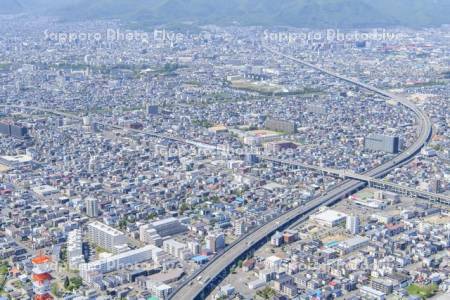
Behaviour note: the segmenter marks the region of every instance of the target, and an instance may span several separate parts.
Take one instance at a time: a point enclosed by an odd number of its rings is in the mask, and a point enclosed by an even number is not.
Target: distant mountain
[[[23,8],[20,3],[15,0],[1,0],[0,7],[0,14],[14,14],[22,12]]]
[[[147,26],[162,24],[179,24],[184,23],[213,24],[272,25],[304,27],[365,27],[388,26],[411,26],[415,27],[432,26],[450,23],[450,0],[130,0],[1,0],[0,11],[2,11],[4,3],[20,3],[26,11],[32,11],[43,14],[57,15],[67,20],[74,20],[108,18],[116,18]]]

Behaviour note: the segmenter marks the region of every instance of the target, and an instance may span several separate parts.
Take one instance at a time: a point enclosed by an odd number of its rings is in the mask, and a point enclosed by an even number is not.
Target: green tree
[[[242,260],[239,260],[237,265],[238,265],[239,268],[242,268],[243,264]]]
[[[125,219],[121,219],[119,222],[119,228],[123,230],[124,229],[126,228],[127,224],[127,220]]]
[[[148,216],[148,220],[152,220],[156,218],[157,216],[158,215],[154,212],[150,213]]]
[[[182,214],[184,214],[185,211],[189,209],[189,207],[186,203],[182,203],[179,209],[179,213]]]
[[[60,293],[58,284],[55,282],[53,283],[52,284],[51,289],[51,293],[56,297],[60,297]]]
[[[78,289],[82,286],[83,282],[82,283],[82,278],[78,276],[74,277],[73,276],[70,280],[71,286],[72,284],[73,289],[77,290]]]
[[[70,287],[70,281],[68,277],[66,276],[64,280],[64,287],[67,291]]]

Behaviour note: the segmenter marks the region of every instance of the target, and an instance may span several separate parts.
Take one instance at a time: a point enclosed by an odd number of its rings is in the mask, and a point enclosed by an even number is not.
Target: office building
[[[383,152],[395,154],[399,152],[400,145],[399,138],[398,136],[390,136],[378,134],[370,134],[365,138],[364,143],[364,147],[366,150],[373,151],[381,151]]]
[[[116,229],[97,221],[88,224],[88,237],[91,242],[107,251],[114,253],[118,253],[119,251],[123,251],[124,247],[122,246],[127,243],[127,239],[124,233]]]

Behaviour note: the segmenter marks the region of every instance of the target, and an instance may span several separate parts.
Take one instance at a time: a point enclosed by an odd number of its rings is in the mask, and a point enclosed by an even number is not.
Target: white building
[[[266,257],[265,263],[265,267],[269,270],[276,270],[276,271],[281,267],[282,263],[282,259],[276,256],[271,256],[267,258]]]
[[[346,221],[346,231],[352,234],[358,234],[360,231],[360,220],[358,216],[347,216]]]
[[[238,236],[244,235],[247,231],[246,225],[244,221],[242,220],[239,220],[235,221],[233,226],[234,228],[234,233],[237,237]]]
[[[108,251],[113,253],[117,253],[127,249],[123,245],[127,243],[127,239],[124,233],[114,228],[100,222],[96,221],[88,224],[88,237],[91,242],[104,249]]]
[[[188,247],[192,254],[195,255],[199,255],[201,250],[201,246],[199,242],[195,241],[192,241],[188,242]]]
[[[335,227],[345,223],[347,215],[343,213],[334,210],[328,209],[324,209],[326,210],[319,211],[318,213],[311,216],[310,219],[323,226],[330,227]]]
[[[340,243],[339,244],[339,248],[345,253],[349,253],[356,250],[366,246],[369,244],[370,240],[369,238],[360,236],[356,236],[356,237],[348,239]]]
[[[161,249],[152,245],[148,245],[138,249],[130,250],[126,252],[122,253],[106,258],[98,260],[93,262],[81,264],[79,267],[80,271],[80,275],[87,284],[92,283],[95,279],[103,277],[103,274],[114,271],[131,267],[133,265],[147,261],[151,261],[153,257],[161,252]]]
[[[140,240],[143,242],[152,244],[158,246],[162,246],[162,237],[168,236],[181,233],[187,231],[187,226],[181,223],[179,219],[172,217],[156,221],[149,224],[144,225],[140,226]]]
[[[376,290],[368,286],[363,286],[359,289],[361,294],[369,298],[369,299],[380,300],[384,300],[386,296],[383,292]]]
[[[163,250],[173,256],[179,259],[186,260],[192,257],[191,253],[186,244],[176,241],[172,239],[170,239],[163,242]]]
[[[67,259],[69,267],[69,269],[74,270],[78,270],[80,264],[85,263],[84,254],[83,256],[82,247],[82,237],[81,230],[77,229],[70,231],[68,235],[67,248]]]
[[[172,292],[173,291],[172,287],[166,284],[150,280],[145,281],[146,288],[151,292],[151,294],[155,296],[159,299],[168,299],[168,297]]]
[[[221,232],[217,232],[219,233],[210,233],[206,238],[206,248],[210,250],[215,253],[224,248],[225,246],[225,238],[223,233]]]

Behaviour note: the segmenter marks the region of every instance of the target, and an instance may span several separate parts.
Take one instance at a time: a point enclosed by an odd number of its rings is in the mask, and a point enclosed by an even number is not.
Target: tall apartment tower
[[[358,216],[347,216],[346,221],[346,229],[349,233],[354,234],[358,234],[360,231],[360,220]]]
[[[93,218],[98,217],[99,214],[98,201],[96,198],[86,198],[85,202],[86,206],[86,213],[89,217]]]

